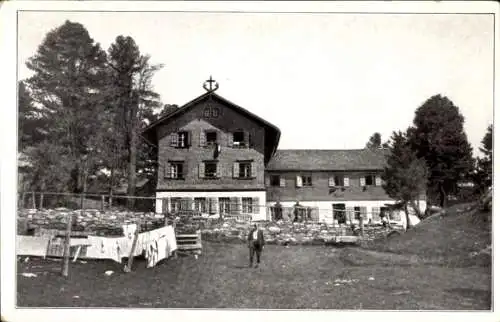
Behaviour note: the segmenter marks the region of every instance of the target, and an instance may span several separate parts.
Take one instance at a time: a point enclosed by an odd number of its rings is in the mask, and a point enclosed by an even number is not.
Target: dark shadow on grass
[[[232,268],[239,269],[246,269],[251,268],[247,265],[235,265],[233,266],[232,267]]]

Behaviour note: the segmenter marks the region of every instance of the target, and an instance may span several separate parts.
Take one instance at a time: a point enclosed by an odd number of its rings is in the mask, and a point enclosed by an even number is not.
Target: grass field
[[[468,215],[451,214],[438,220],[431,226],[442,225],[442,229],[433,233],[447,234],[450,238],[429,238],[428,229],[421,229],[392,239],[371,249],[310,246],[295,246],[287,247],[270,245],[265,247],[262,265],[258,268],[248,268],[248,251],[244,245],[204,243],[203,255],[196,259],[192,257],[182,257],[167,260],[156,267],[147,269],[143,261],[136,261],[133,272],[127,274],[123,273],[119,264],[109,261],[92,261],[72,263],[68,280],[59,275],[61,262],[38,259],[18,262],[18,307],[133,307],[190,308],[317,309],[438,310],[491,310],[491,263],[471,260],[458,262],[458,258],[465,259],[471,247],[463,248],[458,240],[458,247],[452,247],[451,239],[456,238],[454,232],[463,220],[469,220]],[[477,250],[491,238],[490,234],[460,228],[462,239],[467,238]],[[22,272],[33,272],[37,277],[23,277]],[[104,274],[108,269],[116,272],[109,277]],[[446,260],[448,253],[454,261]]]

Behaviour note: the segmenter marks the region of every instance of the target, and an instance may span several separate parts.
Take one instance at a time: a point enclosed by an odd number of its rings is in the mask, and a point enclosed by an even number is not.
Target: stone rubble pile
[[[177,216],[151,213],[87,209],[83,211],[64,208],[38,210],[34,209],[23,209],[18,211],[18,234],[36,234],[40,231],[52,230],[60,232],[66,230],[66,218],[68,214],[73,213],[72,235],[123,236],[123,225],[136,223],[140,232],[152,230],[164,226],[166,222],[174,225],[176,234],[193,234],[201,230],[202,240],[206,241],[230,243],[245,243],[252,223],[230,219],[222,221],[218,218],[205,218],[189,216]],[[351,240],[357,240],[356,236],[360,235],[359,227],[352,227],[348,225],[328,225],[324,223],[293,223],[285,221],[259,223],[264,232],[266,244],[285,245],[326,245],[339,243],[338,236],[352,236]],[[359,240],[368,241],[387,236],[393,230],[379,226],[364,226],[364,236]]]
[[[370,226],[365,226],[363,238],[361,237],[359,228],[353,230],[350,226],[344,225],[329,225],[321,223],[262,222],[261,226],[264,232],[264,237],[267,244],[284,245],[329,245],[340,244],[338,236],[360,236],[359,241],[369,241],[387,236],[391,229],[376,225]],[[203,240],[216,242],[237,243],[245,243],[252,224],[233,221],[227,221],[223,223],[216,223],[204,229],[201,229]],[[355,240],[357,238],[350,238]]]
[[[66,230],[66,219],[69,214],[72,214],[72,232],[79,232],[86,235],[107,236],[123,236],[123,230],[122,226],[128,224],[137,224],[139,231],[146,231],[155,229],[164,226],[165,222],[165,218],[163,214],[147,213],[139,213],[120,211],[103,211],[94,209],[74,210],[63,208],[38,210],[34,209],[23,209],[18,211],[18,226],[24,226],[27,230],[31,230],[35,233],[42,228],[46,230],[57,230],[62,231]]]

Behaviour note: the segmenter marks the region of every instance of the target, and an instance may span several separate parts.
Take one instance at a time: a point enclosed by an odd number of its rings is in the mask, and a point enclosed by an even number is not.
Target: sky
[[[280,149],[362,149],[373,132],[380,132],[384,141],[396,130],[404,130],[412,124],[415,110],[433,95],[440,94],[450,98],[465,117],[464,128],[476,155],[488,125],[493,122],[493,80],[494,32],[492,15],[457,14],[419,14],[233,13],[159,12],[19,12],[18,17],[18,73],[20,80],[29,77],[31,72],[25,66],[26,59],[34,55],[47,32],[61,25],[67,20],[84,24],[92,38],[106,50],[118,35],[133,37],[142,53],[150,55],[152,62],[165,65],[153,78],[154,90],[160,94],[163,103],[182,105],[204,93],[203,82],[211,75],[219,84],[218,94],[276,125],[281,131]]]

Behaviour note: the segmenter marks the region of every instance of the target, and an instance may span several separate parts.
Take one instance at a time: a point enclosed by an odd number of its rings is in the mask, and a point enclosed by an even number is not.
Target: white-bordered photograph
[[[365,313],[410,312],[478,314],[493,318],[493,143],[494,129],[496,9],[493,3],[413,4],[297,3],[104,2],[44,3],[19,2],[0,8],[11,29],[4,40],[9,59],[4,59],[9,102],[6,141],[12,154],[2,158],[2,302],[9,296],[9,313],[77,309],[75,316],[99,309],[120,314],[144,312],[176,312],[253,314],[258,313]],[[14,288],[3,291],[6,279]],[[6,321],[17,321],[3,310]]]

